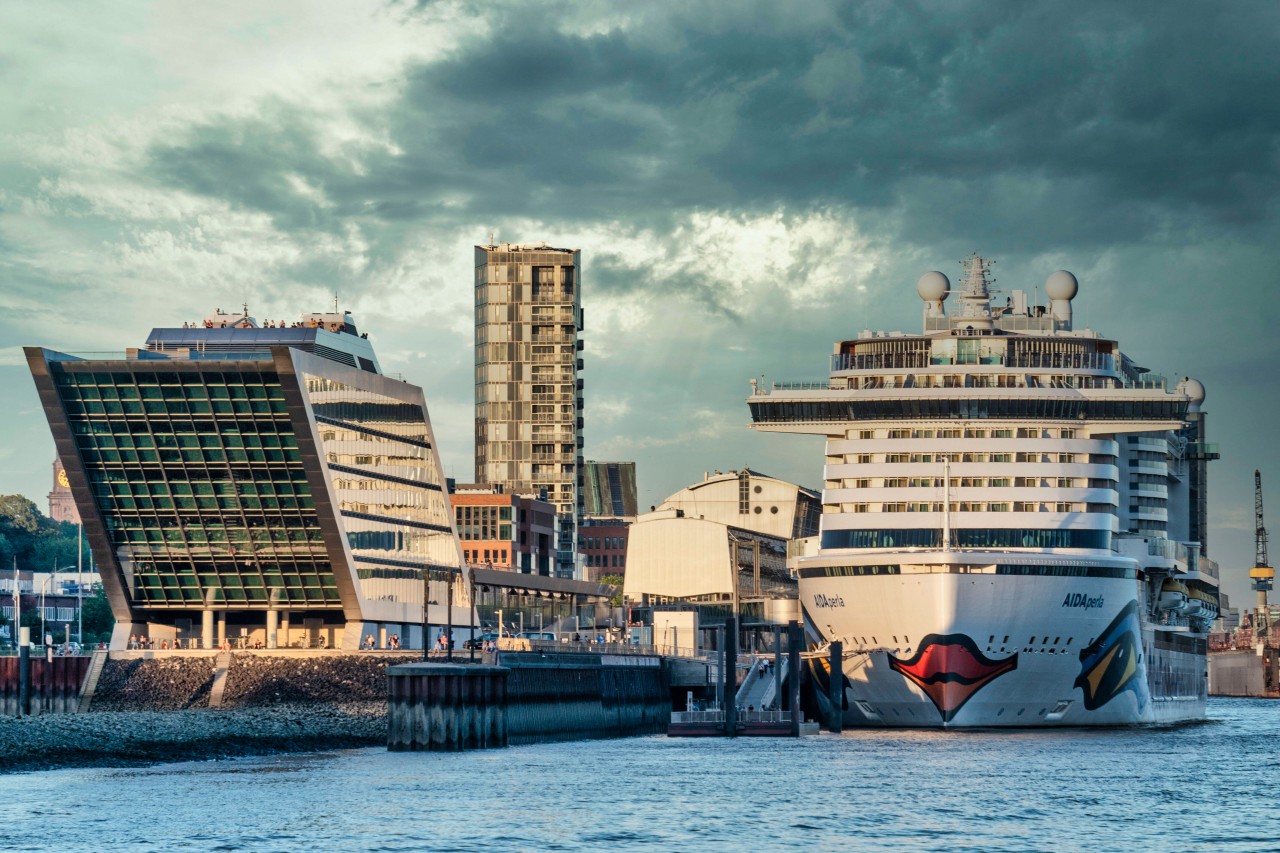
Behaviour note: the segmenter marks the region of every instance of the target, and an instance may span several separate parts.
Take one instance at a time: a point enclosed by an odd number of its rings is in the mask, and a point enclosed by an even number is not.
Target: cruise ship
[[[754,383],[748,402],[755,430],[826,436],[821,535],[794,543],[792,555],[820,702],[828,702],[830,643],[842,644],[843,720],[848,726],[1001,727],[1161,724],[1202,719],[1206,700],[1206,636],[1218,609],[1217,568],[1206,552],[1207,463],[1218,455],[1205,440],[1204,386],[1190,377],[1172,383],[1132,361],[1115,341],[1073,325],[1072,305],[1080,286],[1071,272],[1055,270],[1042,286],[1048,305],[1022,290],[995,291],[990,261],[976,255],[964,260],[956,287],[943,272],[929,271],[916,284],[924,310],[922,334],[868,331],[835,344],[827,383]]]

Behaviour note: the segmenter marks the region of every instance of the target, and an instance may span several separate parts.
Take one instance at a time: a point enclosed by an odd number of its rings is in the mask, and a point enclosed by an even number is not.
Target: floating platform
[[[729,737],[723,710],[718,710],[672,712],[667,731],[668,737]],[[797,735],[793,730],[790,711],[745,711],[736,716],[734,737],[792,737]],[[819,724],[801,719],[799,726],[798,736],[816,735],[819,730]]]

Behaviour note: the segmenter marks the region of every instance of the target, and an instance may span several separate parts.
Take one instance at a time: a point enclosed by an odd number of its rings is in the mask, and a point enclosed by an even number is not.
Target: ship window
[[[1055,637],[1054,640],[1054,646],[1058,646],[1060,639],[1060,637]]]
[[[1007,644],[1009,640],[1009,636],[1005,635],[1002,641],[1003,644]]]

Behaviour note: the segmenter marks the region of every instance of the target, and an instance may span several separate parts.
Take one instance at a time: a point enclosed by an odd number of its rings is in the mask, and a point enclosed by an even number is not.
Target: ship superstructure
[[[925,322],[922,335],[868,331],[834,346],[829,383],[756,385],[749,400],[755,429],[827,436],[821,533],[794,561],[807,628],[817,648],[839,639],[845,648],[845,717],[848,724],[938,726],[1127,724],[1200,718],[1205,705],[1205,637],[1218,606],[1216,567],[1204,553],[1205,464],[1217,455],[1204,441],[1203,385],[1188,378],[1174,385],[1138,366],[1111,339],[1073,327],[1072,302],[1079,290],[1075,275],[1059,269],[1043,285],[1050,304],[1037,306],[1024,291],[994,292],[990,261],[975,255],[967,260],[957,289],[942,272],[927,272],[917,284]]]

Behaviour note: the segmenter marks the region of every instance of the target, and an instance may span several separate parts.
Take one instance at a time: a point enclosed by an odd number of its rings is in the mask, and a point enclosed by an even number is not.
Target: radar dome
[[[1069,302],[1077,295],[1079,287],[1077,278],[1071,272],[1064,270],[1058,270],[1049,275],[1045,282],[1045,292],[1049,299],[1056,301],[1064,300]]]
[[[1197,407],[1204,402],[1206,395],[1206,391],[1203,383],[1195,379],[1185,377],[1179,385],[1180,391],[1190,398],[1190,403],[1192,407]]]
[[[937,302],[945,300],[950,290],[950,282],[946,275],[939,271],[928,271],[918,279],[917,290],[921,299],[926,302]]]

